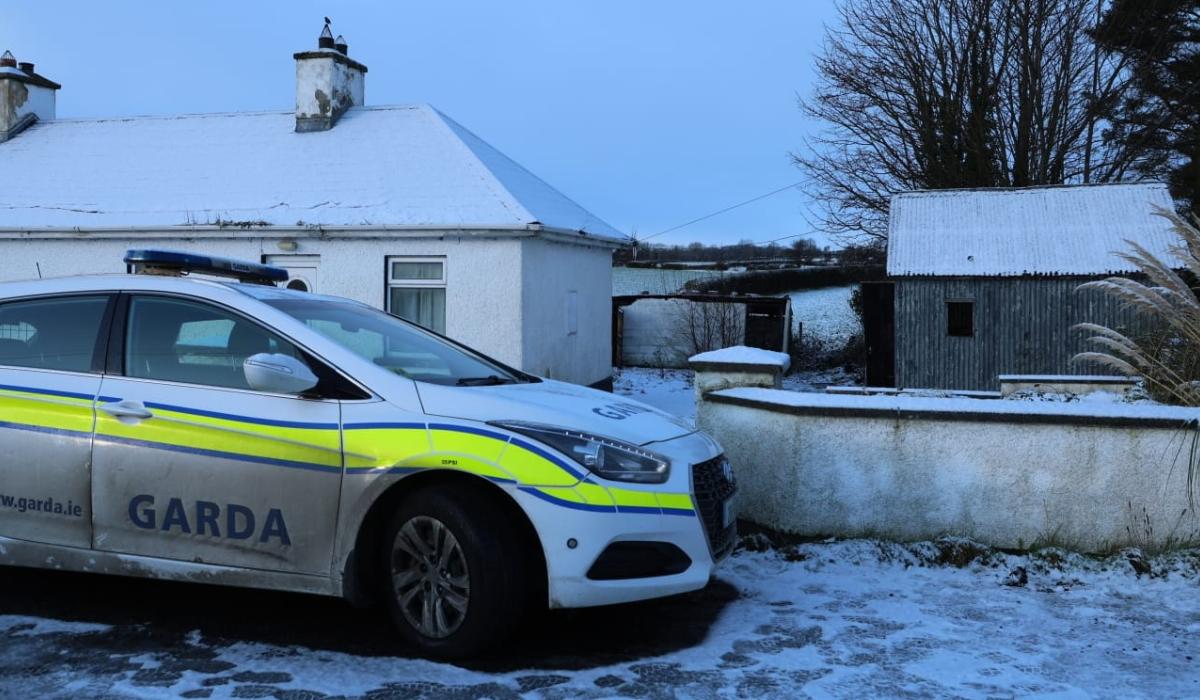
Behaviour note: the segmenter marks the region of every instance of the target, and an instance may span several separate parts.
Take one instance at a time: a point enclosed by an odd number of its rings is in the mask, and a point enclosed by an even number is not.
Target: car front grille
[[[723,528],[723,504],[737,491],[736,482],[725,475],[733,472],[727,469],[727,460],[723,454],[707,461],[692,466],[692,480],[696,505],[699,516],[702,520],[714,561],[719,560],[732,551],[736,538],[736,521]]]

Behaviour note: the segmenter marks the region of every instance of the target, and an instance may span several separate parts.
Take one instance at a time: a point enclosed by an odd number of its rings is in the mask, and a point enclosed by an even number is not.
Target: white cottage
[[[604,384],[611,374],[611,254],[621,243],[621,234],[430,105],[363,106],[365,66],[348,56],[344,42],[334,42],[326,27],[317,50],[296,53],[296,111],[86,119],[55,119],[55,92],[61,87],[6,53],[0,60],[0,267],[0,280],[121,271],[126,248],[159,247],[253,259],[289,269],[289,287],[359,299],[421,323],[529,372],[583,384]]]

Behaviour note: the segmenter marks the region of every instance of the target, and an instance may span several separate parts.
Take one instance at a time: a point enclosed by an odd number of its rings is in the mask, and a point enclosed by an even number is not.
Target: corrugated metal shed
[[[45,229],[119,227],[169,227],[237,222],[285,226],[404,226],[426,228],[513,228],[533,225],[623,239],[619,232],[431,106],[419,105],[351,108],[328,132],[296,133],[293,111],[94,119],[58,119],[38,123],[0,146],[0,228]]]
[[[1112,374],[1112,370],[1102,366],[1072,362],[1075,353],[1097,349],[1086,341],[1090,334],[1075,329],[1076,324],[1087,322],[1100,323],[1134,336],[1149,329],[1149,324],[1133,310],[1123,306],[1118,299],[1097,290],[1078,290],[1086,278],[1041,277],[1031,278],[955,279],[938,278],[904,279],[897,282],[895,297],[896,326],[895,353],[897,386],[905,388],[991,390],[999,389],[998,374]],[[947,334],[947,300],[970,300],[974,306],[974,327],[971,337],[955,337]]]
[[[924,191],[899,194],[891,200],[887,266],[889,277],[930,276],[981,277],[1048,276],[1091,276],[1135,271],[1131,265],[1114,255],[1129,249],[1128,241],[1135,241],[1157,255],[1170,257],[1169,246],[1178,241],[1166,220],[1154,215],[1155,206],[1170,210],[1174,205],[1165,184],[1151,183],[1001,189]]]

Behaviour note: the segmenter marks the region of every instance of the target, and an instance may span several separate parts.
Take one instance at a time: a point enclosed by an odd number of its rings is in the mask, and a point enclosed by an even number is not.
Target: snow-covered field
[[[729,271],[703,270],[681,270],[642,268],[633,268],[618,266],[613,268],[613,296],[636,294],[647,292],[653,294],[669,294],[679,291],[688,281],[729,274]]]
[[[833,347],[843,346],[850,337],[861,332],[857,318],[848,303],[852,292],[858,285],[850,285],[792,292],[788,294],[791,300],[794,325],[803,325],[803,333],[807,336],[815,336]]]
[[[0,696],[62,698],[329,698],[866,698],[870,697],[1043,698],[1179,698],[1200,696],[1200,552],[1134,561],[1142,576],[1124,554],[1101,562],[1048,549],[1034,556],[1004,555],[950,540],[905,546],[873,541],[814,543],[735,553],[706,591],[666,601],[607,611],[550,616],[550,627],[579,626],[556,634],[553,651],[521,642],[482,662],[460,666],[411,659],[400,654],[258,640],[255,633],[243,641],[196,628],[165,645],[155,626],[173,623],[151,617],[124,624],[55,621],[20,615],[0,615]],[[299,609],[281,624],[327,626],[327,638],[354,637],[344,622],[326,615],[307,622]],[[645,627],[649,646],[635,634],[612,649],[597,649],[595,640],[622,635],[608,625]],[[757,549],[762,540],[751,536],[745,543]],[[228,592],[231,605],[242,593]]]

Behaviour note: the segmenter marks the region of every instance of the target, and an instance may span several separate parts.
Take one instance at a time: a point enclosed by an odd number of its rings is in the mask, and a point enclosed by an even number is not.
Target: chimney
[[[319,38],[317,49],[293,54],[296,61],[296,132],[324,131],[332,128],[337,121],[348,108],[364,105],[364,84],[367,67],[347,56],[348,45],[341,36],[334,39],[328,18]]]
[[[56,92],[61,86],[37,74],[34,70],[34,64],[29,62],[18,63],[10,51],[5,51],[0,57],[0,142],[7,141],[35,122],[41,120],[54,120],[56,110]]]

